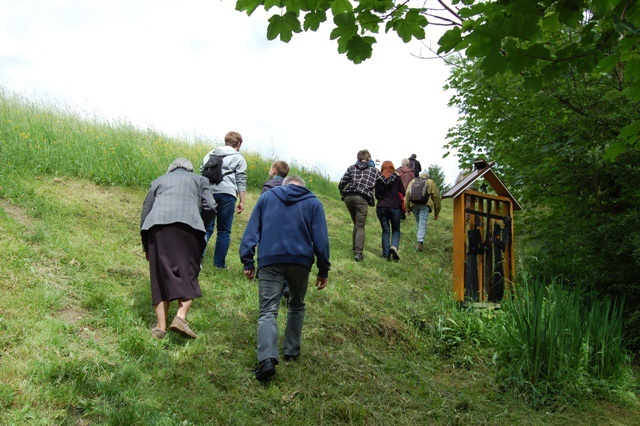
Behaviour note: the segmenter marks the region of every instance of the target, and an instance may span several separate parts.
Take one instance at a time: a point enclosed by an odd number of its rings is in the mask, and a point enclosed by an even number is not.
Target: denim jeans
[[[424,242],[427,230],[428,217],[431,210],[428,205],[424,204],[425,205],[414,205],[411,207],[412,213],[416,219],[417,229],[416,237],[418,242]]]
[[[401,208],[381,207],[376,207],[376,213],[382,228],[382,254],[383,258],[388,259],[390,254],[390,246],[394,246],[398,249],[401,234],[400,230],[401,212]]]
[[[349,212],[354,225],[352,233],[352,248],[355,255],[362,255],[365,241],[365,227],[367,219],[368,209],[369,206],[367,201],[363,197],[356,195],[349,195],[343,198]]]
[[[310,271],[310,267],[294,264],[276,264],[263,267],[258,270],[260,312],[258,320],[257,339],[257,356],[258,362],[271,358],[279,359],[277,317],[285,281],[289,284],[288,312],[283,344],[283,354],[289,356],[296,357],[300,356],[301,337],[305,313],[305,299]]]
[[[236,197],[226,194],[212,194],[217,204],[216,212],[216,216],[207,229],[205,240],[209,241],[212,235],[217,220],[217,231],[216,240],[213,258],[214,266],[218,268],[226,268],[226,257],[230,243],[230,237],[233,219],[234,218]]]

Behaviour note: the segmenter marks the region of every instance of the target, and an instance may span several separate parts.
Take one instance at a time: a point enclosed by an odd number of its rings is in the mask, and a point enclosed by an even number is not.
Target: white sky
[[[265,39],[268,13],[258,10],[250,17],[234,10],[235,0],[18,0],[0,2],[0,84],[11,92],[67,106],[75,111],[110,120],[125,120],[140,128],[152,128],[172,136],[222,140],[227,131],[236,130],[244,136],[243,148],[319,169],[337,181],[363,148],[369,149],[374,159],[391,160],[399,168],[400,160],[415,152],[423,167],[439,163],[451,184],[458,171],[456,156],[442,158],[446,132],[456,121],[458,112],[446,106],[451,93],[442,91],[448,72],[441,60],[421,60],[410,55],[420,53],[421,43],[404,44],[394,33],[378,38],[372,58],[357,66],[337,52],[337,43],[329,38],[329,26],[316,33],[296,33],[289,44]],[[427,42],[436,47],[436,33]]]

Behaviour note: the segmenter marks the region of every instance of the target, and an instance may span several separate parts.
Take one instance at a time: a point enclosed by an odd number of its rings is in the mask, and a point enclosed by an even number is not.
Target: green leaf
[[[357,34],[358,28],[356,24],[355,17],[353,13],[344,13],[334,17],[334,23],[336,26],[332,31],[330,35],[330,39],[343,39],[344,42]]]
[[[285,3],[281,0],[263,0],[264,4],[264,9],[268,11],[269,10],[274,7],[281,9],[284,7],[283,3]],[[289,7],[287,4],[287,9],[289,9]]]
[[[485,56],[480,65],[483,70],[487,76],[493,76],[497,74],[501,73],[507,69],[508,63],[507,59],[501,54],[499,52],[493,51]]]
[[[524,79],[523,83],[523,87],[528,91],[535,93],[539,91],[542,87],[543,82],[543,78],[539,76],[535,75],[536,76],[529,76]]]
[[[317,31],[321,23],[325,22],[327,19],[326,13],[323,11],[313,11],[306,14],[304,19],[304,23],[303,27],[305,31],[308,30]]]
[[[612,54],[601,59],[595,68],[596,72],[608,73],[619,63],[619,59],[618,55]]]
[[[634,25],[625,20],[620,20],[620,19],[616,17],[613,21],[613,25],[615,30],[621,33],[628,33],[634,36],[636,36],[639,34],[637,29],[636,29]]]
[[[347,44],[347,58],[356,64],[358,64],[371,57],[372,55],[372,46],[377,40],[373,37],[369,36],[363,37],[357,35],[350,38]]]
[[[235,9],[238,11],[246,11],[247,15],[251,16],[251,15],[255,10],[257,7],[263,4],[263,0],[237,0]]]
[[[618,156],[626,152],[628,149],[626,142],[617,142],[608,146],[605,150],[604,159],[611,161],[615,160]]]
[[[382,14],[386,13],[391,10],[395,7],[393,0],[360,0],[356,9],[356,11],[361,12],[366,11],[370,11],[375,13]]]
[[[379,25],[383,20],[377,15],[367,10],[362,12],[358,13],[357,18],[358,23],[359,23],[362,30],[370,31],[378,34],[379,29]]]
[[[292,12],[288,12],[283,15],[273,15],[269,20],[269,24],[267,28],[267,39],[272,40],[279,36],[281,41],[288,43],[291,39],[294,32],[298,33],[302,32],[300,22],[296,13]]]
[[[424,39],[425,35],[424,27],[428,24],[427,18],[423,16],[418,9],[410,9],[403,18],[396,19],[391,22],[391,26],[405,43],[407,43],[414,37],[419,40]],[[387,32],[390,26],[387,25]]]
[[[438,40],[439,48],[437,52],[438,54],[443,53],[448,53],[456,48],[456,46],[462,41],[461,31],[459,27],[455,27],[445,32],[443,36]]]
[[[333,0],[331,3],[331,10],[334,17],[341,14],[345,13],[349,13],[353,12],[353,7],[350,1],[348,0]]]

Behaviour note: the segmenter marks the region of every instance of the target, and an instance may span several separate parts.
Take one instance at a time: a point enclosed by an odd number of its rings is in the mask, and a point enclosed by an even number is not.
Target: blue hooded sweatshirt
[[[258,246],[258,266],[262,267],[274,264],[294,263],[311,267],[317,257],[318,277],[327,278],[330,267],[329,259],[330,255],[328,234],[325,214],[322,204],[314,194],[305,187],[290,184],[271,189],[260,196],[252,212],[241,242],[239,253],[245,270],[255,269],[254,260],[256,246]]]

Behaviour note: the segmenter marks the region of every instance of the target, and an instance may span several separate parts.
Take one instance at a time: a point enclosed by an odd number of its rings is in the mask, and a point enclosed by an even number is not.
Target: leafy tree
[[[294,34],[309,30],[316,31],[332,14],[333,28],[329,38],[337,41],[338,51],[357,64],[371,57],[376,37],[383,26],[386,33],[393,31],[405,42],[424,39],[426,25],[438,25],[451,27],[440,39],[438,53],[464,52],[466,56],[477,60],[476,64],[489,76],[510,73],[524,77],[522,89],[536,93],[548,79],[564,78],[570,73],[596,72],[609,73],[615,71],[629,86],[631,99],[640,101],[640,5],[634,0],[451,0],[450,4],[442,0],[428,0],[424,2],[381,0],[363,0],[356,2],[345,0],[305,0],[285,1],[263,0],[237,0],[236,9],[251,15],[259,6],[268,11],[274,8],[278,11],[269,18],[267,37],[271,40],[278,38],[287,43]],[[640,143],[640,122],[634,122],[622,128],[614,141],[607,148],[608,157],[613,158]]]
[[[522,87],[527,83],[525,77],[506,74],[487,76],[477,61],[466,61],[452,71],[448,86],[457,91],[450,104],[459,108],[462,114],[459,124],[450,132],[448,148],[457,149],[467,165],[476,157],[496,160],[505,183],[525,205],[520,236],[525,236],[529,256],[525,257],[528,266],[543,278],[563,277],[568,283],[593,285],[600,292],[626,297],[630,334],[636,345],[640,345],[640,258],[640,216],[636,213],[640,207],[640,153],[632,150],[611,160],[605,160],[605,149],[614,142],[621,128],[640,118],[640,108],[629,96],[629,84],[622,82],[614,71],[610,74],[570,72],[565,79],[548,80],[535,96],[528,96]]]
[[[437,186],[440,192],[443,193],[449,190],[451,186],[445,182],[446,178],[445,173],[439,165],[435,164],[431,164],[428,168],[429,177],[432,179]]]

